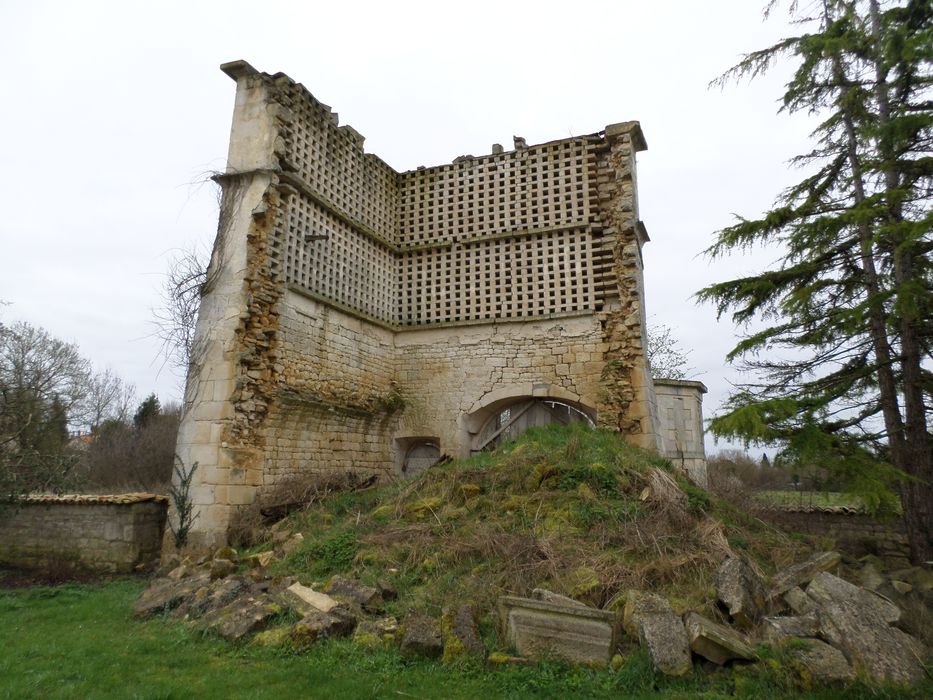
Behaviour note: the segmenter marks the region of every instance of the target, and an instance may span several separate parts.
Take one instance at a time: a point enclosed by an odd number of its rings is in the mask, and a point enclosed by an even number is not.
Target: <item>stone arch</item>
[[[396,439],[396,450],[399,460],[397,464],[398,471],[404,476],[412,477],[433,466],[441,460],[442,456],[439,439],[435,436],[426,436],[422,437],[409,437]]]
[[[511,393],[497,398],[490,394],[490,399],[467,416],[467,424],[470,435],[470,452],[474,453],[493,447],[504,440],[512,439],[529,427],[557,422],[567,424],[580,421],[595,425],[596,410],[580,402],[577,397],[570,398],[570,392],[561,391],[559,395],[553,391],[546,394],[519,394]]]

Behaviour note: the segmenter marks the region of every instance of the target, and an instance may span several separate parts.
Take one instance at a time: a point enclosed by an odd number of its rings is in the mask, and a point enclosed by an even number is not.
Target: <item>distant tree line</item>
[[[135,386],[125,382],[111,370],[96,371],[77,346],[54,337],[45,330],[25,322],[0,325],[0,500],[8,500],[29,492],[95,491],[125,489],[165,489],[171,474],[175,441],[180,411],[177,406],[162,407],[154,394],[137,405]]]

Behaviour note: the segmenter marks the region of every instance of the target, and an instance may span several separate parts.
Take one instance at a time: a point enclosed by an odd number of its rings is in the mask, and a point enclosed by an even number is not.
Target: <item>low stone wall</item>
[[[27,569],[60,569],[112,573],[127,573],[158,560],[166,521],[167,497],[150,494],[126,494],[114,496],[30,496],[11,506],[4,506],[0,512],[0,564]]]
[[[903,520],[880,521],[856,509],[841,507],[804,507],[769,508],[759,513],[760,517],[786,530],[834,539],[837,549],[857,557],[872,554],[880,557],[892,566],[909,565],[909,547]]]

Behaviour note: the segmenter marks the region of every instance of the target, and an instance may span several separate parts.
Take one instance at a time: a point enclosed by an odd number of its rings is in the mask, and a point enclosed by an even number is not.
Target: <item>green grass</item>
[[[619,672],[571,668],[558,664],[490,669],[482,666],[444,667],[432,661],[403,659],[394,649],[373,650],[355,646],[347,640],[323,642],[300,655],[253,647],[232,645],[200,634],[184,624],[162,620],[138,621],[131,618],[130,607],[144,585],[137,581],[116,581],[104,584],[43,587],[0,592],[0,698],[137,698],[141,699],[200,698],[498,698],[741,697],[761,699],[789,697],[841,698],[928,698],[932,687],[918,688],[914,693],[860,686],[801,694],[788,685],[780,672],[765,664],[735,672],[707,673],[699,669],[694,679],[676,680],[654,677],[643,654],[633,654]]]

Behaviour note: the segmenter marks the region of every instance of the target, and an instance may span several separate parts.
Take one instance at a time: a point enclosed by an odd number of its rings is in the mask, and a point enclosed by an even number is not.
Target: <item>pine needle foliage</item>
[[[933,472],[930,459],[929,408],[933,387],[930,363],[933,340],[933,210],[933,2],[929,0],[821,0],[790,4],[789,12],[804,32],[750,54],[716,81],[716,85],[759,76],[778,61],[792,60],[797,68],[785,88],[780,111],[792,114],[802,112],[819,117],[810,150],[793,160],[807,176],[781,194],[772,209],[757,219],[743,219],[720,231],[706,253],[711,259],[762,246],[778,246],[784,253],[772,270],[707,286],[697,296],[747,328],[755,325],[727,356],[755,379],[736,389],[710,427],[719,436],[784,446],[786,459],[819,463],[851,474],[852,487],[880,507],[886,486],[897,481],[914,559],[933,561]]]

